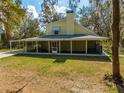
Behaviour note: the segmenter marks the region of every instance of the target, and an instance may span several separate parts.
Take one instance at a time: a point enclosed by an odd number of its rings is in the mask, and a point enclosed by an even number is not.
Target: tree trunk
[[[119,48],[120,34],[119,23],[120,25],[120,13],[119,0],[112,0],[113,6],[113,22],[112,26],[113,38],[112,53],[113,67],[113,77],[115,78],[119,78],[120,76],[120,71],[119,56]]]

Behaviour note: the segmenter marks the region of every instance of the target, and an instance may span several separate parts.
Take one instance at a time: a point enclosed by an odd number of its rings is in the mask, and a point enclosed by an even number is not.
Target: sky
[[[35,18],[37,18],[39,13],[40,13],[41,9],[41,3],[44,1],[42,0],[22,0],[22,7],[26,8],[29,12],[32,12]],[[58,12],[62,13],[65,12],[67,11],[65,11],[68,6],[68,0],[58,0],[59,2],[57,3],[59,3],[57,7],[56,7]],[[89,0],[79,0],[81,1],[79,5],[79,7],[82,7],[82,5],[88,6],[89,2]]]

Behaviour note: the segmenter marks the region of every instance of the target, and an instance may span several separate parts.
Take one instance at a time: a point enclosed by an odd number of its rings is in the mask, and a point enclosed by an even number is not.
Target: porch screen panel
[[[38,44],[38,51],[42,53],[48,53],[48,41],[39,41]]]
[[[72,41],[72,53],[85,53],[86,49],[85,41]]]
[[[36,42],[34,41],[28,41],[27,44],[27,51],[30,52],[36,52]]]
[[[61,53],[70,53],[71,52],[70,49],[70,41],[61,41]]]
[[[102,46],[100,41],[88,41],[88,54],[102,54]]]

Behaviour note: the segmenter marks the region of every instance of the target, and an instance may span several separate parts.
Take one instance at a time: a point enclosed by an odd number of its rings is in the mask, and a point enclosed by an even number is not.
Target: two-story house
[[[46,34],[45,36],[41,36],[32,38],[29,38],[21,40],[11,40],[10,43],[11,49],[12,47],[12,43],[15,42],[24,42],[25,46],[25,52],[33,52],[37,53],[58,54],[77,54],[81,55],[86,54],[102,54],[102,41],[108,39],[105,37],[101,37],[97,35],[96,34],[95,32],[91,31],[88,29],[75,22],[75,15],[73,11],[67,11],[67,17],[63,19],[49,23],[46,28]]]

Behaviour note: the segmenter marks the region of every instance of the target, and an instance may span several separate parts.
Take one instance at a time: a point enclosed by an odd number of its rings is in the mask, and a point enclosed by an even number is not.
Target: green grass
[[[0,52],[9,52],[18,51],[22,49],[10,49],[12,50],[8,49],[0,49]]]
[[[105,57],[83,57],[65,56],[51,56],[33,55],[16,55],[11,57],[0,59],[0,68],[4,68],[5,71],[14,71],[12,70],[19,71],[27,71],[36,73],[40,76],[42,76],[52,78],[56,78],[56,77],[60,78],[71,79],[76,78],[81,76],[85,76],[85,77],[89,78],[97,83],[101,83],[105,74],[108,73],[112,73],[111,71],[112,67],[109,58]],[[124,75],[124,57],[121,57],[120,60],[121,66],[121,70],[123,77]],[[115,86],[113,87],[108,87],[108,91],[104,93],[117,93],[114,91],[118,91],[117,90]],[[90,86],[90,82],[88,82],[89,84]]]
[[[124,55],[124,48],[122,48],[120,52],[121,55]]]
[[[123,65],[124,65],[124,57],[120,57],[120,64]]]
[[[105,62],[110,60],[106,58],[97,58],[91,57],[93,58],[83,57],[71,57],[67,56],[69,57],[63,56],[64,57],[58,56],[49,56],[33,55],[18,55],[16,56],[15,56],[3,59],[0,60],[1,61],[0,64],[2,67],[2,64],[8,64],[7,67],[7,69],[18,69],[29,70],[36,71],[43,75],[50,76],[60,76],[64,77],[68,76],[72,74],[80,74],[82,73],[86,75],[96,75],[94,74],[101,71],[102,72],[103,67],[101,67],[99,66],[110,64],[107,62]]]

